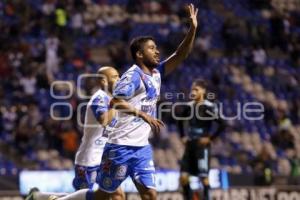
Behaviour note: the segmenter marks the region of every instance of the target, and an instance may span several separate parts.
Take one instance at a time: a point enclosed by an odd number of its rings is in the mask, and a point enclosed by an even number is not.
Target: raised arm
[[[189,16],[190,20],[190,27],[188,32],[184,39],[180,44],[174,53],[166,59],[166,60],[162,62],[165,63],[165,75],[166,75],[173,71],[179,64],[183,62],[184,59],[186,59],[192,49],[195,37],[197,27],[198,23],[197,20],[198,8],[195,9],[193,4],[190,4],[188,7]]]

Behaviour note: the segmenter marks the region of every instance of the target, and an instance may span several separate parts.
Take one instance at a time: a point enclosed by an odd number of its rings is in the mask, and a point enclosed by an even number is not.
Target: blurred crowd
[[[253,122],[242,119],[228,119],[226,131],[213,145],[212,167],[227,169],[230,173],[255,173],[267,183],[271,183],[273,175],[300,177],[300,24],[300,0],[248,0],[244,1],[228,0],[174,1],[158,0],[154,1],[128,0],[68,0],[64,1],[52,0],[9,0],[0,2],[0,112],[0,144],[12,149],[15,154],[21,155],[21,160],[14,161],[13,168],[56,169],[72,168],[72,161],[82,135],[82,128],[78,124],[76,110],[79,104],[86,101],[77,95],[78,90],[89,96],[94,90],[94,80],[86,80],[82,89],[75,88],[78,75],[86,73],[94,73],[100,65],[111,64],[122,72],[132,63],[127,49],[130,39],[138,35],[149,34],[156,38],[163,58],[172,53],[187,31],[187,19],[184,5],[192,1],[199,10],[199,28],[194,48],[188,60],[174,73],[163,80],[161,102],[170,101],[187,101],[189,98],[178,98],[175,94],[182,93],[187,97],[192,80],[201,76],[209,81],[212,91],[217,94],[217,100],[224,104],[224,115],[234,116],[238,102],[257,101],[264,105],[264,119]],[[160,138],[154,138],[155,162],[158,168],[178,169],[178,163],[183,151],[183,146],[177,133],[176,122],[169,113],[164,113],[163,118],[167,125]],[[56,80],[70,81],[75,89],[70,98],[60,101],[70,103],[74,114],[69,120],[57,121],[50,117],[50,104],[59,101],[50,95],[51,84]],[[61,95],[66,93],[66,88],[61,84],[54,86],[54,92]],[[5,168],[5,160],[11,160],[10,154],[0,156],[0,167]],[[57,116],[67,115],[69,109],[61,108],[54,112]],[[174,94],[170,99],[166,94]]]

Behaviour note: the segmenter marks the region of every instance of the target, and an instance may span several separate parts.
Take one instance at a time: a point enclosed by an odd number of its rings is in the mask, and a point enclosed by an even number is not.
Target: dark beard
[[[158,64],[155,63],[147,60],[148,61],[144,61],[145,66],[146,66],[150,69],[152,70],[153,69],[159,66],[158,65]]]

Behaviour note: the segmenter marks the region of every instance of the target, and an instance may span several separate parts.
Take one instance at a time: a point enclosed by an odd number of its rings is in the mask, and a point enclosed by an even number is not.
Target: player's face
[[[113,68],[111,68],[106,70],[105,70],[102,75],[103,77],[100,82],[101,86],[105,91],[108,90],[107,92],[113,93],[112,92],[116,83],[119,79],[119,75],[118,71]]]
[[[142,53],[142,55],[143,63],[148,67],[153,68],[157,67],[160,61],[160,53],[154,41],[152,40],[148,40],[148,41],[144,43],[143,49],[141,53]]]
[[[110,69],[108,72],[107,81],[109,91],[112,93],[113,90],[117,81],[119,80],[119,75],[118,71],[114,69]]]
[[[204,100],[206,89],[201,87],[194,84],[192,86],[191,93],[190,95],[192,100],[199,101],[200,101]]]

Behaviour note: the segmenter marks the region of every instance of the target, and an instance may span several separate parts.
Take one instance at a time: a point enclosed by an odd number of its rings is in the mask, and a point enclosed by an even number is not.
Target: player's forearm
[[[192,25],[191,26],[187,34],[184,39],[180,44],[177,49],[175,53],[176,54],[181,57],[182,60],[186,59],[190,52],[191,52],[193,45],[196,33],[196,27]]]
[[[115,99],[112,99],[111,103],[111,107],[123,113],[136,116],[139,117],[143,117],[144,113],[141,111],[137,109],[132,106],[127,102],[125,100],[121,99],[113,98]]]
[[[195,36],[196,32],[196,28],[195,26],[191,26],[189,30],[189,31],[184,39],[178,47],[176,51],[165,61],[165,73],[166,75],[170,73],[176,69],[187,57],[191,50],[193,46]]]
[[[165,75],[169,74],[171,72],[178,66],[182,63],[184,59],[186,59],[192,49],[196,33],[196,30],[198,25],[197,18],[198,11],[197,7],[195,10],[193,3],[188,6],[189,14],[190,26],[189,30],[184,39],[173,54],[163,62],[165,67]]]

